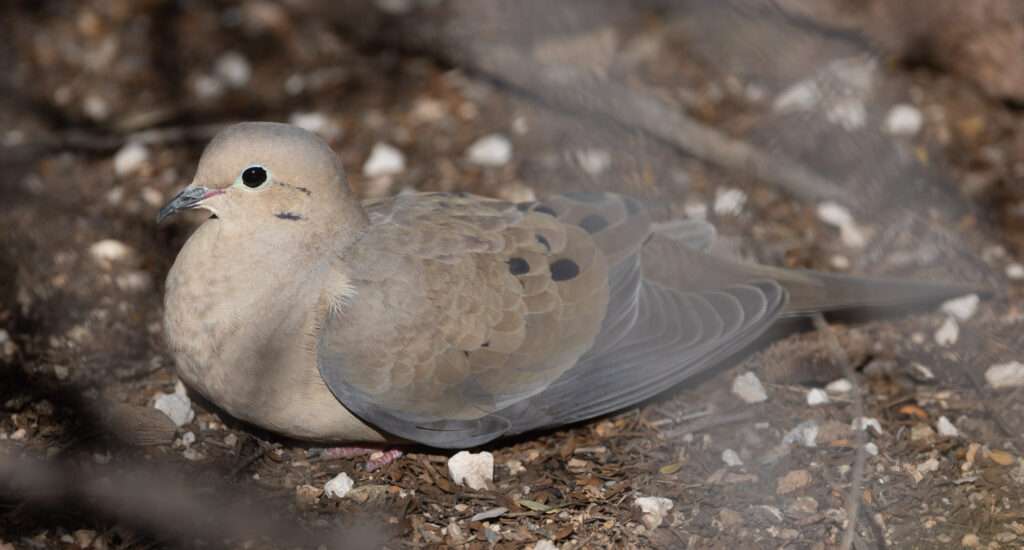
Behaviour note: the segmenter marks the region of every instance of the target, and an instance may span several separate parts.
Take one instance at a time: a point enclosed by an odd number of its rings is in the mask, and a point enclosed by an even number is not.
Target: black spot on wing
[[[537,206],[533,211],[549,215],[553,217],[557,217],[557,213],[552,209],[548,207],[544,206]]]
[[[509,266],[509,272],[513,275],[520,275],[528,273],[530,269],[528,262],[522,258],[514,257],[508,260],[507,262]]]
[[[572,279],[579,275],[580,270],[578,264],[573,260],[566,258],[562,258],[550,264],[550,269],[553,280],[557,282]]]
[[[606,218],[599,214],[592,214],[583,218],[578,224],[578,225],[589,233],[592,234],[605,228],[608,226],[608,222]]]
[[[540,235],[535,235],[537,241],[545,247],[548,252],[550,252],[551,248],[551,247],[548,241],[544,236]]]
[[[294,221],[301,220],[302,216],[298,214],[290,212],[281,212],[274,215],[278,218],[285,220]]]

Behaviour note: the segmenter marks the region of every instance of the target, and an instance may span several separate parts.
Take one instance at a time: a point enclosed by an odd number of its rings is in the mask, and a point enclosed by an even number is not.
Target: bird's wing
[[[508,433],[585,418],[632,404],[706,367],[724,353],[742,347],[774,320],[786,293],[770,282],[690,295],[643,281],[639,251],[653,231],[648,213],[633,199],[604,193],[585,193],[517,204],[446,194],[412,195],[365,204],[373,226],[359,242],[339,255],[353,293],[331,310],[321,329],[317,355],[322,378],[343,404],[365,420],[395,435],[430,445],[446,447],[473,446]],[[697,248],[707,240],[707,231],[696,231],[692,240],[682,231],[680,242],[694,241]]]

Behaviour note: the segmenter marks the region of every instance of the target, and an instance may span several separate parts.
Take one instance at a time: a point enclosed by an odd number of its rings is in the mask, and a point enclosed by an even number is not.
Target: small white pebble
[[[863,449],[871,456],[878,456],[879,450],[876,444],[872,442],[868,442],[863,445]]]
[[[224,95],[225,91],[225,86],[223,82],[217,78],[209,75],[198,75],[192,83],[192,93],[201,100],[214,100]]]
[[[827,392],[819,388],[813,388],[807,392],[806,400],[809,406],[815,406],[828,403],[830,400]]]
[[[846,270],[850,268],[851,264],[849,258],[843,255],[837,254],[830,257],[830,264],[834,269],[841,270]]]
[[[663,516],[672,509],[674,505],[673,501],[667,498],[659,497],[650,497],[640,496],[635,499],[635,506],[640,507],[643,513],[653,514]]]
[[[195,414],[191,407],[191,403],[187,395],[183,384],[179,381],[176,385],[174,394],[162,394],[155,399],[154,407],[165,414],[179,427],[189,424],[194,418]]]
[[[721,188],[716,191],[716,195],[713,209],[716,215],[738,215],[741,211],[747,200],[747,194],[741,190],[732,188]]]
[[[934,335],[934,341],[940,346],[946,347],[956,343],[959,337],[959,327],[955,319],[950,315],[937,330]]]
[[[861,430],[866,431],[868,427],[872,428],[877,434],[882,434],[882,429],[880,423],[876,418],[862,417],[858,417],[851,422],[851,428],[856,431]]]
[[[113,159],[113,165],[115,173],[118,178],[124,178],[135,174],[150,161],[150,153],[146,146],[136,142],[129,142],[118,150]]]
[[[746,372],[734,378],[731,389],[732,393],[747,403],[755,403],[762,402],[767,400],[767,395],[763,386],[757,377],[753,372]]]
[[[558,550],[558,547],[548,539],[543,539],[535,543],[532,547],[528,547],[528,550]]]
[[[325,484],[324,489],[324,494],[329,498],[342,498],[351,491],[355,484],[355,483],[345,472],[341,472],[336,476]]]
[[[821,98],[821,93],[817,84],[811,79],[806,79],[795,83],[778,94],[773,101],[772,108],[777,112],[803,111],[812,109],[818,104]]]
[[[91,255],[98,260],[103,260],[113,262],[129,259],[135,255],[135,251],[127,245],[115,239],[105,239],[92,244],[89,250]]]
[[[183,434],[181,440],[183,446],[187,448],[191,446],[196,440],[196,435],[192,431],[188,431]]]
[[[938,460],[933,457],[917,465],[916,471],[923,474],[933,472],[938,470],[939,466]]]
[[[581,168],[591,176],[598,176],[606,172],[611,165],[611,155],[607,150],[601,149],[584,149],[575,151],[575,157]]]
[[[248,84],[251,77],[252,71],[251,65],[247,58],[240,53],[233,51],[229,51],[218,57],[215,62],[213,71],[220,80],[232,88],[240,88],[244,87]]]
[[[703,202],[691,201],[684,204],[684,211],[687,219],[704,220],[707,218],[707,205]]]
[[[840,232],[840,240],[847,246],[851,248],[863,248],[867,243],[867,239],[854,220],[848,209],[844,206],[832,201],[823,201],[818,206],[816,211],[819,219],[823,222],[837,228]]]
[[[985,378],[989,385],[995,388],[1008,388],[1024,386],[1024,365],[1017,361],[1013,361],[1006,363],[993,365],[986,370],[985,374]]]
[[[906,104],[899,104],[892,107],[887,114],[883,126],[883,130],[890,135],[905,136],[912,136],[917,134],[922,128],[924,121],[924,117],[920,110],[912,105]]]
[[[505,165],[511,160],[512,152],[512,147],[511,143],[505,136],[498,134],[490,134],[479,139],[469,146],[466,152],[466,157],[469,162],[482,166],[496,167]]]
[[[860,129],[865,125],[867,118],[867,109],[862,99],[851,97],[839,99],[830,104],[825,112],[825,119],[849,131]]]
[[[722,452],[721,457],[722,461],[728,466],[739,466],[743,465],[743,462],[735,451],[731,449],[726,449]]]
[[[954,317],[960,321],[966,321],[973,317],[977,310],[980,299],[977,294],[969,294],[964,296],[945,301],[941,306],[942,311]]]
[[[816,447],[816,440],[820,430],[819,422],[816,420],[808,420],[800,423],[787,433],[782,440],[783,444],[797,443],[802,446],[807,447]]]
[[[511,459],[506,462],[506,466],[509,470],[510,475],[514,476],[519,474],[525,471],[525,468],[520,460]]]
[[[494,461],[493,456],[490,452],[471,453],[467,451],[460,451],[448,459],[449,478],[458,485],[464,485],[475,490],[481,490],[487,488],[489,482],[493,481],[493,471]]]
[[[946,416],[941,416],[936,423],[936,429],[939,434],[940,435],[948,437],[956,437],[959,435],[956,427],[950,422]]]
[[[853,385],[847,378],[840,378],[831,382],[825,386],[825,392],[832,394],[836,394],[847,393],[853,389]]]
[[[1011,279],[1016,280],[1024,279],[1024,265],[1017,263],[1013,263],[1008,265],[1005,269],[1005,273],[1007,277]]]
[[[328,141],[336,140],[342,136],[343,130],[340,124],[319,112],[294,112],[289,117],[289,123],[304,129],[318,135]]]
[[[916,362],[911,365],[919,379],[924,380],[934,380],[935,376],[932,370],[928,367]]]
[[[368,177],[374,177],[398,174],[405,170],[405,158],[401,151],[387,143],[379,142],[374,145],[368,158],[364,164],[362,170],[364,175]]]

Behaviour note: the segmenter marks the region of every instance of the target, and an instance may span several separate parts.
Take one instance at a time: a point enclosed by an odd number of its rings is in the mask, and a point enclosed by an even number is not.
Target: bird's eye
[[[268,174],[265,168],[258,165],[247,167],[241,174],[241,181],[246,187],[255,188],[259,187],[265,183],[268,178]]]

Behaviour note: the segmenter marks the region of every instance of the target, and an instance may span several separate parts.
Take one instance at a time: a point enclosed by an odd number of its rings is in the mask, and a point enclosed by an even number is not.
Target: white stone
[[[819,103],[821,95],[819,88],[816,83],[811,80],[802,80],[792,85],[779,93],[773,101],[772,107],[777,112],[802,111],[811,110]]]
[[[472,144],[466,151],[466,157],[469,162],[477,165],[495,167],[506,165],[511,159],[512,153],[512,147],[511,143],[505,136],[498,134],[490,134],[479,139]]]
[[[887,114],[883,126],[883,130],[890,135],[905,136],[912,136],[917,134],[922,128],[924,121],[923,113],[913,105],[905,104],[899,104],[892,107]]]
[[[950,422],[946,416],[941,416],[936,423],[936,430],[939,435],[947,437],[957,437],[959,434],[957,428]]]
[[[923,474],[932,472],[937,471],[939,467],[939,463],[936,458],[932,457],[921,463],[916,466],[916,471]]]
[[[878,456],[879,450],[876,444],[872,442],[868,442],[863,445],[863,449],[871,456]]]
[[[183,446],[187,448],[194,444],[196,440],[196,436],[194,432],[188,431],[182,435],[181,441]]]
[[[324,489],[324,494],[329,498],[342,498],[352,490],[356,483],[344,472],[341,472],[336,476],[325,484]]]
[[[850,131],[859,129],[863,127],[867,120],[867,109],[862,99],[854,97],[847,97],[834,102],[828,108],[825,113],[826,120],[841,127],[846,130]]]
[[[969,294],[964,296],[948,300],[941,305],[941,310],[961,321],[966,321],[973,317],[977,310],[980,300],[978,294]]]
[[[822,201],[817,208],[817,216],[821,221],[838,229],[840,233],[840,239],[844,245],[853,248],[863,248],[867,243],[867,238],[856,223],[848,209],[844,206],[832,201]]]
[[[819,388],[813,388],[807,392],[806,400],[809,406],[815,406],[828,403],[830,400],[827,392]]]
[[[195,96],[201,100],[212,100],[223,96],[226,90],[223,82],[215,77],[208,75],[199,75],[192,81],[192,91]]]
[[[591,149],[576,150],[575,155],[576,159],[582,169],[590,175],[595,177],[600,175],[607,171],[611,165],[611,156],[608,150],[591,148]]]
[[[217,58],[214,64],[214,73],[219,79],[232,88],[241,88],[247,85],[251,78],[252,70],[251,65],[245,56],[238,52],[230,51],[223,54]]]
[[[405,170],[405,158],[401,151],[387,143],[379,142],[374,145],[368,158],[364,164],[362,170],[364,175],[368,177],[374,177],[392,175],[400,173]]]
[[[493,473],[494,461],[493,456],[490,452],[471,453],[467,451],[460,451],[448,459],[449,477],[458,485],[464,485],[475,490],[485,489],[493,479]]]
[[[850,260],[846,256],[839,254],[834,254],[830,259],[830,264],[834,269],[839,270],[846,270],[850,268],[851,264]]]
[[[928,367],[919,363],[912,363],[912,367],[920,380],[933,380],[936,378],[932,370]]]
[[[732,393],[747,403],[757,403],[767,400],[767,394],[762,384],[753,372],[746,372],[734,378],[731,389]]]
[[[703,202],[691,201],[684,204],[684,210],[685,214],[688,219],[703,220],[707,219],[707,205]]]
[[[154,403],[154,408],[166,414],[179,428],[188,424],[194,419],[195,414],[191,407],[191,403],[187,395],[183,384],[179,381],[175,387],[175,392],[171,394],[162,394],[157,397]]]
[[[135,256],[135,251],[127,245],[115,239],[105,239],[92,244],[89,250],[91,255],[98,260],[113,262],[126,260]]]
[[[985,378],[989,385],[995,388],[1008,388],[1024,386],[1024,365],[1017,361],[1013,361],[1008,363],[994,365],[988,368],[985,373]]]
[[[738,215],[741,211],[747,200],[747,195],[742,190],[731,188],[721,188],[716,191],[716,196],[713,208],[716,215]]]
[[[946,347],[956,343],[959,337],[959,327],[956,321],[952,316],[948,316],[941,326],[938,328],[934,334],[934,341],[940,346]]]
[[[115,173],[119,178],[124,178],[135,174],[150,161],[150,152],[146,146],[137,142],[130,141],[118,150],[113,159],[113,165]]]
[[[118,274],[115,279],[118,288],[126,292],[139,293],[149,290],[153,285],[153,280],[149,273],[143,270],[131,270],[127,272]]]
[[[728,466],[739,466],[743,465],[743,462],[735,451],[731,449],[726,449],[722,452],[721,457],[722,461]]]
[[[827,393],[834,394],[847,393],[853,389],[853,385],[847,378],[840,378],[831,382],[824,387]]]
[[[1005,269],[1005,273],[1007,277],[1011,279],[1016,280],[1024,279],[1024,265],[1018,263],[1014,263],[1009,265]]]
[[[542,539],[529,548],[531,550],[558,550],[558,547],[548,539]]]
[[[851,428],[855,431],[859,431],[861,430],[865,431],[870,427],[879,435],[883,432],[879,421],[876,418],[862,417],[855,418],[851,423]]]
[[[808,420],[802,422],[796,426],[785,435],[782,441],[784,444],[797,443],[802,446],[809,447],[816,447],[816,439],[820,430],[819,422],[816,420]]]
[[[635,506],[640,507],[643,513],[653,514],[663,516],[667,514],[672,509],[674,505],[673,501],[669,499],[661,497],[650,497],[640,496],[635,499]]]
[[[343,134],[343,129],[341,125],[324,114],[319,112],[294,112],[289,117],[289,123],[304,129],[318,135],[327,141],[331,141],[340,138]]]

